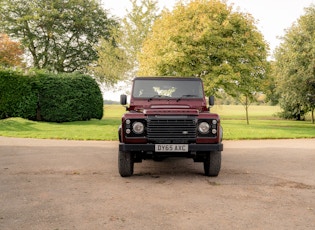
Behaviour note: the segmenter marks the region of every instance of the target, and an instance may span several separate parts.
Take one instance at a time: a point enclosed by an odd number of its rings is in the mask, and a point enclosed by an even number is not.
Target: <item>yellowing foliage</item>
[[[249,15],[234,11],[231,6],[228,6],[225,2],[217,0],[193,0],[186,4],[180,2],[175,6],[173,11],[163,11],[160,18],[156,20],[153,26],[152,33],[148,36],[143,45],[141,54],[139,56],[140,69],[137,75],[144,76],[150,75],[175,76],[194,76],[202,78],[205,83],[205,89],[208,94],[213,94],[219,89],[224,89],[230,94],[236,95],[236,91],[244,93],[248,93],[259,90],[259,81],[266,72],[266,60],[268,48],[260,32],[256,29],[254,19]]]

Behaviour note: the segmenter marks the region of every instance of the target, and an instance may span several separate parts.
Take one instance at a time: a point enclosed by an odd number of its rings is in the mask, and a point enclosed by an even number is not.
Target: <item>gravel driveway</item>
[[[73,229],[214,229],[315,229],[315,139],[283,140],[224,141],[224,147],[221,172],[217,179],[203,176],[203,163],[195,163],[190,159],[167,159],[161,162],[145,161],[140,164],[136,164],[134,177],[124,178],[119,177],[117,161],[118,142],[48,140],[24,139],[0,137],[0,229],[41,229],[60,230]]]

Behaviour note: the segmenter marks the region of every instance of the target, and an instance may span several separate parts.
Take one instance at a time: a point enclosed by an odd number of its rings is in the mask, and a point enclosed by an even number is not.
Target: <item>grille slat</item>
[[[189,142],[189,140],[194,140],[196,137],[196,127],[197,123],[195,117],[176,118],[166,117],[165,118],[161,117],[153,117],[148,119],[147,128],[147,135],[148,139],[157,143],[160,142],[167,143],[171,143],[176,141],[185,142]]]

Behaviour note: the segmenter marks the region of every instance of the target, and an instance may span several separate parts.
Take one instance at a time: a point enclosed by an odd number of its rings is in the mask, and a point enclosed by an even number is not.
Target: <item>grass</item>
[[[45,122],[39,122],[31,121],[20,118],[8,118],[0,121],[0,136],[18,137],[29,138],[52,139],[57,139],[80,140],[117,140],[117,129],[119,125],[120,120],[116,118],[111,118],[100,120],[95,120],[76,122],[57,123]]]
[[[242,106],[232,105],[217,105],[212,108],[211,112],[220,114],[222,124],[224,131],[224,140],[255,139],[311,138],[315,138],[315,125],[308,121],[295,121],[281,120],[274,115],[281,110],[276,106],[251,106],[249,112],[250,124],[246,125],[245,115],[245,111]],[[31,138],[56,139],[81,140],[117,140],[117,131],[120,124],[121,116],[125,112],[125,108],[119,105],[106,105],[104,108],[104,116],[102,120],[96,120],[75,122],[57,123],[31,121],[20,118],[11,118],[0,120],[0,136]]]
[[[245,120],[223,120],[222,124],[224,131],[224,139],[234,140],[247,139],[284,139],[307,138],[315,138],[315,125],[308,122],[295,121],[277,120],[254,120],[250,121],[250,125],[247,125]]]
[[[222,124],[224,131],[224,139],[232,140],[249,139],[284,139],[307,138],[315,138],[315,125],[308,121],[302,121],[282,120],[275,115],[282,110],[277,106],[249,106],[249,125],[246,124],[245,110],[243,106],[239,105],[216,105],[210,110],[212,112],[220,114]]]
[[[245,112],[245,108],[241,105],[215,105],[212,109],[211,107],[211,112],[216,113],[218,113],[223,120],[244,120],[246,119]],[[250,106],[249,109],[249,117],[250,121],[259,119],[264,120],[269,120],[280,119],[276,117],[276,113],[280,112],[280,107],[276,106],[264,106],[260,105],[262,106]]]

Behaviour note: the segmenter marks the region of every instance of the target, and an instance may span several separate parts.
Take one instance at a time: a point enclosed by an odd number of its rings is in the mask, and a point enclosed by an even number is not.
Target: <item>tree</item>
[[[108,18],[107,12],[102,9],[97,0],[35,0],[31,1],[17,0],[2,0],[0,4],[0,25],[2,29],[11,36],[19,40],[31,56],[34,68],[45,69],[56,72],[72,72],[76,71],[85,72],[87,66],[93,61],[97,59],[97,53],[94,47],[101,37],[109,39],[111,35],[108,27],[112,27],[118,23],[113,19]]]
[[[97,79],[100,84],[107,86],[112,86],[119,81],[124,79],[126,72],[131,69],[131,65],[129,61],[125,50],[120,47],[118,47],[114,39],[110,40],[102,39],[96,49],[98,53],[98,59],[91,68],[89,68],[92,72],[93,76]]]
[[[21,55],[23,54],[23,50],[21,49],[20,44],[19,42],[15,42],[10,39],[7,34],[0,34],[0,66],[8,67],[21,66],[22,64],[22,60]]]
[[[188,76],[195,76],[203,79],[206,93],[211,95],[215,94],[222,89],[229,94],[240,99],[245,98],[245,108],[248,108],[249,103],[254,99],[254,94],[260,90],[261,83],[266,76],[268,64],[266,59],[267,57],[268,47],[265,42],[261,33],[256,28],[254,19],[250,15],[232,11],[232,7],[227,6],[225,3],[217,0],[194,0],[187,4],[178,3],[172,12],[164,11],[159,19],[157,19],[153,26],[152,32],[145,41],[142,50],[140,57],[140,66],[139,75]]]
[[[156,0],[140,0],[140,4],[138,5],[136,0],[129,0],[132,4],[131,10],[127,12],[127,15],[123,18],[122,23],[122,38],[120,42],[121,46],[125,49],[132,64],[134,68],[138,69],[138,56],[141,50],[143,42],[147,37],[150,32],[151,32],[153,23],[158,17],[158,9]]]
[[[97,48],[99,59],[94,64],[91,70],[96,77],[107,86],[111,86],[119,81],[128,79],[127,74],[132,75],[133,77],[135,71],[138,67],[137,55],[138,55],[141,49],[143,41],[151,30],[152,25],[157,17],[157,1],[153,0],[140,0],[140,4],[138,0],[130,0],[132,7],[125,17],[122,19],[120,27],[113,28],[113,40],[102,40]]]
[[[134,73],[138,66],[137,56],[141,49],[143,41],[151,29],[153,23],[157,16],[157,1],[151,0],[141,0],[139,4],[137,0],[131,0],[132,8],[122,20],[119,27],[112,28],[112,39],[107,40],[103,39],[97,46],[98,60],[94,62],[90,69],[101,85],[106,88],[112,86],[119,81],[124,81],[129,80],[129,76],[134,76]]]
[[[283,110],[282,116],[286,118],[291,118],[300,119],[303,114],[309,111],[312,113],[312,122],[314,123],[315,91],[315,27],[314,23],[315,19],[315,6],[313,5],[305,9],[305,14],[300,17],[286,32],[279,47],[275,50],[275,60],[276,58],[275,69],[279,93],[281,96],[280,101],[280,105]]]
[[[279,104],[279,100],[280,96],[277,90],[277,85],[275,73],[275,61],[269,61],[270,70],[269,73],[271,73],[267,75],[267,79],[263,82],[263,92],[265,93],[266,97],[266,101],[268,101],[271,105],[275,105]]]

